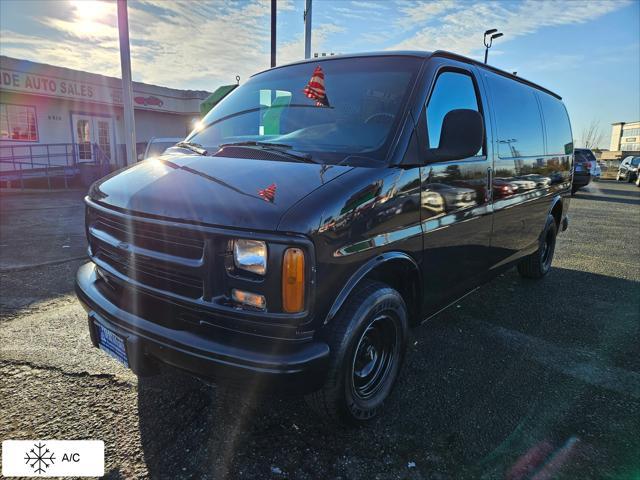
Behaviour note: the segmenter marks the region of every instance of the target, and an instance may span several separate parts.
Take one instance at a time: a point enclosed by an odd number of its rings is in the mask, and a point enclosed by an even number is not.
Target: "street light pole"
[[[127,0],[117,0],[117,11],[121,65],[122,79],[123,103],[124,132],[126,151],[125,166],[136,162],[136,151],[135,147],[136,143],[135,126],[133,103],[132,81],[131,74],[130,49],[128,23]]]
[[[503,33],[495,33],[499,31],[496,29],[490,29],[484,32],[484,36],[485,54],[484,59],[484,63],[487,64],[488,56],[488,52],[492,45],[493,40],[503,36]]]
[[[306,0],[306,6],[304,14],[305,28],[305,59],[309,59],[311,56],[311,33],[312,11],[312,0]]]
[[[276,66],[276,45],[277,23],[277,0],[271,0],[271,66],[272,68]]]

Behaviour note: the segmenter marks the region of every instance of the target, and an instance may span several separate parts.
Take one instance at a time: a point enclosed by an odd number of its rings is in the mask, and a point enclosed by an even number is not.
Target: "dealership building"
[[[108,163],[112,168],[126,164],[122,92],[122,83],[119,78],[111,77],[23,60],[0,56],[0,171],[6,172],[12,169],[36,169],[54,165],[76,166],[80,163]],[[204,91],[181,90],[136,82],[133,82],[133,94],[136,136],[139,150],[153,137],[173,137],[184,138],[199,118],[201,104],[211,93]]]
[[[640,120],[633,122],[621,122],[613,123],[612,126],[609,151],[602,152],[602,160],[618,160],[630,155],[640,155]]]

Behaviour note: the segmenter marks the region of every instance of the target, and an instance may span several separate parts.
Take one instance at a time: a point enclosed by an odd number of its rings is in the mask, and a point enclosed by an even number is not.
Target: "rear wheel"
[[[520,275],[526,278],[540,278],[547,274],[550,269],[555,250],[557,231],[557,226],[553,215],[548,215],[545,227],[540,238],[540,244],[538,250],[532,254],[524,258],[518,263],[517,268]]]
[[[395,290],[380,282],[367,282],[348,299],[334,320],[328,340],[331,351],[330,365],[326,382],[322,389],[307,396],[307,403],[326,421],[337,423],[364,424],[377,416],[391,392],[398,376],[406,348],[406,341],[408,326],[407,310],[402,296]]]

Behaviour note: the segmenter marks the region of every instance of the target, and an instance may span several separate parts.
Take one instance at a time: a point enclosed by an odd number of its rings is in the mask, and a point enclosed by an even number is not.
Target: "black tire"
[[[320,390],[306,396],[307,404],[327,423],[359,425],[369,422],[377,416],[391,392],[398,377],[406,349],[408,326],[407,308],[401,295],[395,290],[380,282],[367,281],[349,297],[333,321],[326,336],[331,350],[330,363],[325,384]]]
[[[517,268],[520,275],[526,278],[532,278],[539,279],[546,275],[550,269],[555,250],[557,231],[557,226],[553,215],[548,215],[545,227],[540,237],[539,247],[537,251],[530,255],[524,258],[518,263]]]

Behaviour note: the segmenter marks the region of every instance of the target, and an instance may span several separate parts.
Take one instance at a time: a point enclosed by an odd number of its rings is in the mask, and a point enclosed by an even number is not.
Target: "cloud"
[[[460,6],[461,4],[455,0],[428,1],[424,0],[415,1],[403,0],[398,0],[397,4],[400,15],[399,19],[395,22],[398,27],[405,29],[409,29],[417,26],[421,26],[428,22],[432,23],[437,21],[439,15],[447,11]]]
[[[78,43],[65,39],[58,42],[35,36],[26,35],[10,30],[1,30],[0,35],[2,41],[0,45],[0,54],[74,69],[81,70],[86,70],[111,76],[120,76],[119,51],[117,40],[97,44],[90,47],[89,54],[84,48],[79,48]],[[34,57],[34,52],[37,52],[37,57]]]
[[[415,31],[411,36],[393,45],[388,49],[410,49],[433,50],[444,49],[463,54],[470,55],[482,49],[482,34],[487,27],[495,27],[506,34],[501,43],[517,37],[533,33],[544,27],[581,23],[590,21],[629,4],[629,0],[574,0],[570,2],[527,0],[519,3],[503,2],[476,2],[447,0],[442,2],[420,2],[416,4],[401,1],[399,10],[402,15],[398,20],[398,25]]]
[[[365,1],[353,0],[351,3],[352,6],[358,8],[370,10],[374,9],[387,10],[391,9],[388,2],[384,0],[380,0],[374,1],[373,0]]]
[[[129,17],[133,75],[136,80],[170,86],[196,85],[212,90],[222,83],[232,83],[237,73],[244,79],[257,70],[268,67],[268,51],[270,2],[234,3],[204,3],[185,1],[142,0],[129,3]],[[82,18],[72,3],[65,12],[62,8],[58,15],[38,19],[43,28],[30,35],[21,34],[10,30],[2,30],[2,54],[99,73],[119,76],[120,71],[116,5],[108,2],[108,12],[99,18]],[[285,11],[292,8],[293,2],[280,0],[278,4],[279,9]]]
[[[312,36],[312,44],[311,53],[329,53],[326,47],[327,41],[331,35],[344,32],[345,28],[335,24],[325,23],[320,25],[313,29]],[[295,39],[280,46],[278,50],[278,64],[285,64],[304,59],[304,34],[299,34]]]
[[[331,52],[342,53],[363,49],[379,48],[432,50],[441,48],[465,54],[478,53],[483,30],[489,26],[502,29],[506,34],[500,44],[518,36],[532,33],[543,27],[586,22],[623,6],[629,1],[577,0],[566,2],[527,0],[520,2],[482,2],[475,0],[412,1],[406,0],[373,2],[355,0],[314,4],[314,27],[312,37],[312,52]],[[211,2],[152,0],[129,0],[129,13],[133,77],[139,81],[181,88],[186,86],[211,90],[222,84],[233,83],[237,74],[244,80],[253,73],[269,67],[269,28],[270,4],[269,0],[255,1],[216,0]],[[100,15],[93,15],[82,2],[65,3],[29,18],[38,28],[20,29],[14,24],[2,23],[0,54],[119,77],[120,71],[116,6],[114,2],[94,3],[100,10]],[[302,59],[304,51],[301,13],[302,1],[278,0],[279,22],[278,65]],[[300,33],[292,34],[291,18],[299,13]],[[371,24],[376,20],[384,20],[389,22],[381,29],[381,23]]]

